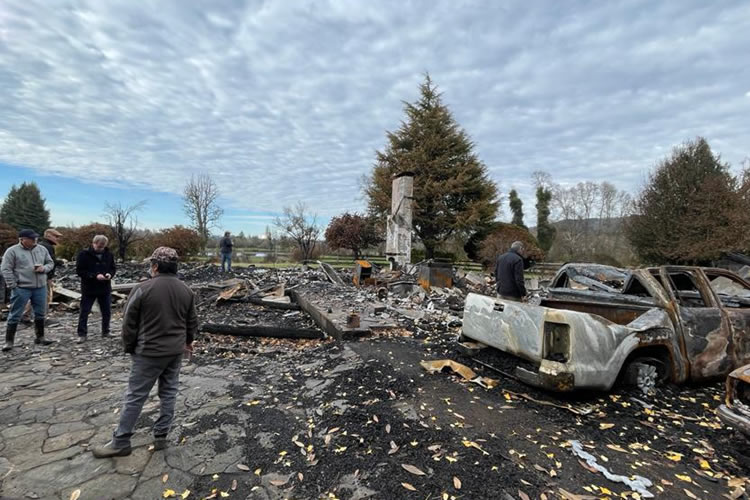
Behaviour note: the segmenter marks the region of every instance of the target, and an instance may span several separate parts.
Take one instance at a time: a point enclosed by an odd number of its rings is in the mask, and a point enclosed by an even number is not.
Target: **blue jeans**
[[[113,435],[112,445],[116,448],[124,448],[130,446],[130,440],[143,407],[154,384],[158,381],[158,394],[160,401],[160,415],[153,427],[154,437],[166,437],[171,427],[174,417],[175,404],[178,391],[182,354],[164,357],[149,357],[133,354],[130,375],[124,405],[122,410],[119,424]]]
[[[221,253],[221,261],[222,271],[231,271],[231,258],[232,254],[230,253]],[[225,263],[226,265],[226,270],[225,267]]]
[[[34,313],[36,319],[44,319],[46,312],[47,293],[46,286],[38,288],[25,288],[17,287],[11,290],[10,311],[8,319],[8,325],[15,325],[19,323],[26,305],[30,300]]]

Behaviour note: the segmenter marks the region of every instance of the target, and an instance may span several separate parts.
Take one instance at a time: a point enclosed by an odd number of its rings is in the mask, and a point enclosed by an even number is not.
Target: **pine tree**
[[[519,198],[516,190],[512,189],[509,194],[509,203],[510,207],[513,217],[511,223],[514,225],[521,227],[525,227],[523,220],[523,201]]]
[[[24,182],[18,187],[12,186],[0,210],[0,221],[13,227],[17,230],[26,229],[32,229],[41,235],[45,229],[50,228],[50,214],[46,207],[45,202],[36,183],[32,182],[28,183]]]
[[[454,235],[468,236],[491,223],[498,213],[497,188],[488,177],[486,167],[474,153],[474,146],[465,131],[459,127],[448,108],[442,103],[441,96],[427,74],[420,88],[421,96],[415,103],[404,103],[405,120],[397,131],[387,133],[388,143],[385,150],[376,152],[376,163],[364,189],[367,198],[370,213],[384,219],[390,213],[392,178],[397,173],[414,172],[413,230],[425,247],[426,258],[433,258],[436,247]]]
[[[670,158],[661,161],[634,203],[635,213],[626,224],[626,231],[629,239],[641,258],[650,263],[705,263],[717,257],[723,252],[746,248],[750,231],[750,219],[738,179],[731,175],[728,165],[715,156],[704,138],[699,137],[674,149]]]
[[[555,239],[556,233],[556,228],[550,224],[549,220],[550,210],[550,202],[552,197],[552,193],[550,189],[541,185],[537,187],[536,195],[537,201],[536,205],[537,213],[537,239],[541,248],[545,252],[549,251]]]

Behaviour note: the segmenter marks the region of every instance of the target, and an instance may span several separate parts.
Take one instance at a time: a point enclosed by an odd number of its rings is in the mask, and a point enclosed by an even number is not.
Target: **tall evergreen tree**
[[[547,253],[550,249],[555,239],[556,233],[556,228],[550,224],[549,218],[550,212],[550,203],[552,196],[551,190],[543,185],[539,185],[536,192],[537,204],[536,202],[537,216],[537,239],[541,248]]]
[[[729,166],[714,155],[705,139],[700,137],[674,149],[670,157],[660,162],[634,204],[635,214],[629,219],[626,230],[629,239],[642,259],[650,263],[704,263],[716,258],[723,252],[747,248],[750,231],[750,218],[739,181],[730,173]]]
[[[24,182],[18,187],[12,186],[0,210],[0,221],[13,227],[17,230],[26,228],[34,230],[40,234],[45,230],[50,227],[50,215],[40,191],[36,183],[32,182],[28,183]]]
[[[415,174],[413,200],[413,230],[424,246],[426,258],[432,258],[437,247],[455,234],[468,236],[485,227],[494,220],[498,212],[497,187],[488,177],[486,167],[474,153],[474,144],[456,122],[448,108],[442,103],[441,95],[427,74],[420,88],[420,97],[415,103],[404,103],[405,120],[397,131],[387,133],[388,143],[385,150],[377,152],[374,168],[364,187],[368,202],[370,213],[384,219],[390,214],[392,178],[395,174],[409,171]]]
[[[509,203],[511,211],[513,215],[511,223],[514,225],[521,227],[525,227],[523,220],[523,201],[519,198],[516,190],[512,189],[509,194]]]

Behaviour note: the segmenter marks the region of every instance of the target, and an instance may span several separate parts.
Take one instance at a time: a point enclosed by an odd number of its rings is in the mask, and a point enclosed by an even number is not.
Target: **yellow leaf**
[[[691,477],[686,475],[675,474],[675,478],[676,477],[681,480],[686,482],[691,483],[692,481]]]
[[[401,485],[406,489],[412,491],[417,491],[417,489],[412,485],[408,483],[402,482]]]
[[[600,423],[600,429],[603,430],[609,429],[614,427],[615,425],[616,424],[608,423]]]
[[[709,470],[711,467],[709,463],[705,459],[701,459],[699,460],[700,468],[704,470]]]
[[[175,491],[171,489],[168,489],[164,491],[162,495],[163,498],[171,498],[175,496],[176,494],[176,492]]]
[[[612,491],[605,487],[599,487],[600,492],[605,495],[614,495],[612,492]]]
[[[79,489],[77,489],[73,491],[70,496],[70,500],[78,500],[81,494],[81,490]]]
[[[670,460],[677,462],[681,461],[683,457],[683,455],[679,453],[670,451],[670,452],[665,453],[665,456]]]
[[[462,486],[462,484],[459,478],[455,476],[453,478],[454,489],[460,490]]]
[[[510,401],[512,398],[510,394],[506,392],[503,393],[503,394],[506,400]]]
[[[445,458],[451,463],[458,461],[458,459],[454,457],[450,456],[446,456]]]
[[[224,498],[225,498],[230,496],[228,492],[221,491],[220,494],[221,497]]]
[[[254,473],[256,476],[260,476],[261,474],[261,469],[259,468],[255,470]]]
[[[191,492],[191,491],[187,489],[180,495],[183,500],[187,499]]]
[[[214,474],[212,477],[212,478],[214,481],[219,479],[219,475],[218,474]]]

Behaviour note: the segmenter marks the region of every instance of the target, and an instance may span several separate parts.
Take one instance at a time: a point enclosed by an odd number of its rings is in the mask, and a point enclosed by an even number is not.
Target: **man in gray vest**
[[[94,456],[100,458],[129,455],[131,451],[131,437],[134,432],[136,423],[151,389],[158,379],[158,394],[160,401],[160,415],[153,427],[155,450],[165,449],[167,445],[167,436],[173,420],[183,351],[190,351],[198,326],[194,295],[191,289],[177,278],[177,251],[168,247],[158,247],[150,258],[152,278],[134,288],[128,299],[123,317],[122,334],[125,352],[131,354],[132,363],[127,392],[119,423],[110,442],[92,449]]]
[[[48,345],[54,343],[44,338],[47,289],[47,275],[54,267],[54,263],[48,252],[44,247],[37,245],[38,234],[30,229],[24,229],[19,232],[19,243],[8,248],[4,254],[0,268],[5,284],[11,291],[11,305],[6,328],[6,341],[2,351],[7,352],[13,348],[18,325],[26,305],[30,300],[34,312],[35,318],[34,322],[36,335],[35,344]]]

